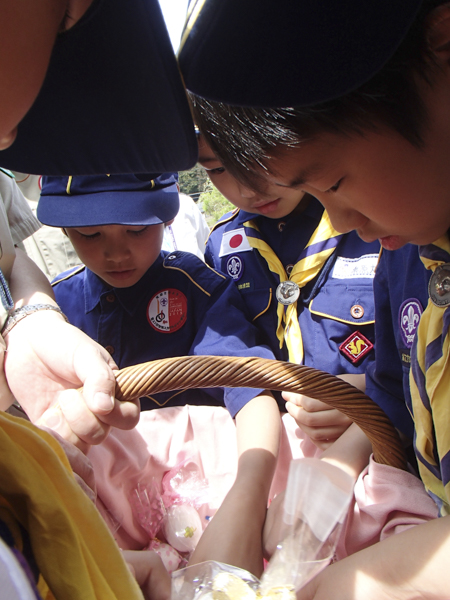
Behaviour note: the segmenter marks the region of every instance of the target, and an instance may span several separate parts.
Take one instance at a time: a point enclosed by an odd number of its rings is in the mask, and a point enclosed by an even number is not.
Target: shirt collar
[[[106,293],[113,293],[125,311],[132,315],[136,309],[140,304],[141,299],[145,297],[148,292],[150,283],[154,278],[154,272],[162,265],[163,257],[161,253],[153,264],[139,281],[132,286],[124,288],[114,288],[107,284],[100,278],[87,268],[84,273],[85,283],[84,289],[85,297],[85,309],[87,313],[93,310],[99,303],[102,295]]]

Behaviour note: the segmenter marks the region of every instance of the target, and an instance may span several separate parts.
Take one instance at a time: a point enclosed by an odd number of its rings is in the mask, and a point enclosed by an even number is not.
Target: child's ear
[[[439,6],[430,12],[427,19],[427,39],[429,48],[434,54],[436,58],[448,62],[450,61],[450,3],[446,3]]]
[[[164,224],[166,227],[171,225],[171,223],[172,225],[175,219],[173,219],[169,221],[164,223]]]

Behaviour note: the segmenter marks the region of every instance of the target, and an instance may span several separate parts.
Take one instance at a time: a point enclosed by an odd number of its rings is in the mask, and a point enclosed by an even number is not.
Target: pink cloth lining
[[[160,481],[164,473],[178,464],[182,458],[198,452],[204,473],[209,482],[212,492],[211,502],[199,512],[203,519],[214,514],[234,481],[237,465],[235,425],[226,409],[218,407],[185,406],[164,408],[143,412],[137,427],[131,431],[114,430],[102,445],[92,447],[89,453],[96,476],[98,495],[98,505],[121,547],[125,549],[141,549],[149,543],[149,537],[136,520],[132,512],[129,498],[138,483],[150,483],[153,477]],[[420,480],[411,474],[378,464],[371,460],[367,469],[362,473],[355,486],[355,501],[351,506],[338,546],[337,558],[341,558],[388,536],[424,521],[437,517],[437,510],[434,503],[426,493]],[[285,414],[282,419],[283,425],[277,470],[271,487],[270,498],[285,489],[290,461],[294,458],[320,456],[320,452],[305,434],[298,428],[290,415]]]

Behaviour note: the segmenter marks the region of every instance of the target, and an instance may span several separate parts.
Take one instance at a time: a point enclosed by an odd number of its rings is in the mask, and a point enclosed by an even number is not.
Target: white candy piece
[[[181,552],[192,552],[195,548],[202,534],[202,525],[199,514],[195,508],[190,505],[185,504],[181,505],[175,505],[169,508],[166,515],[164,525],[164,533],[167,541],[172,547]]]

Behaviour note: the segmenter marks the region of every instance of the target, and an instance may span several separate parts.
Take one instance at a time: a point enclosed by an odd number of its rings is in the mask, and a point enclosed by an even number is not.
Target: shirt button
[[[356,319],[359,319],[363,317],[364,313],[364,308],[360,305],[353,305],[350,310],[351,316]]]
[[[282,221],[280,221],[277,226],[280,233],[281,232],[284,230],[286,223]]]
[[[113,355],[115,350],[113,346],[109,345],[108,344],[105,348],[105,350],[106,350],[112,355]]]
[[[111,293],[106,296],[107,303],[108,302],[112,303],[115,302],[115,295],[112,293]]]

